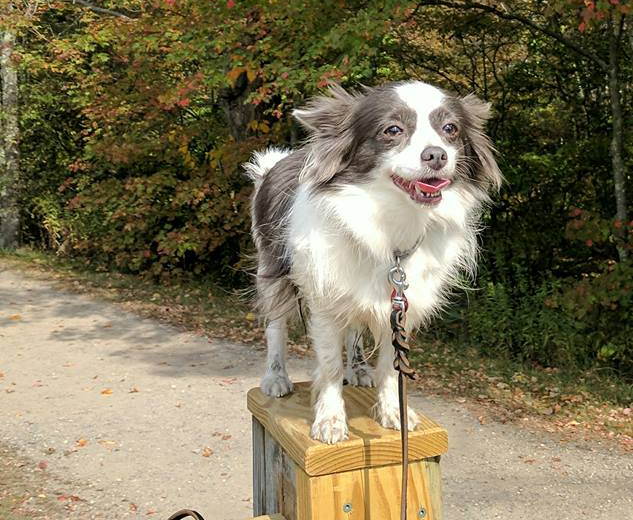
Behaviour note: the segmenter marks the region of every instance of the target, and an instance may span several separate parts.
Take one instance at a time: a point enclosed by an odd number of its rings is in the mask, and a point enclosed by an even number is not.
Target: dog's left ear
[[[482,101],[472,93],[460,99],[467,119],[467,134],[466,151],[472,160],[470,164],[473,177],[482,182],[487,189],[500,189],[503,179],[495,158],[495,150],[490,140],[485,133],[485,126],[491,115],[491,105]]]
[[[350,94],[338,85],[331,85],[328,91],[329,95],[316,97],[309,102],[305,108],[293,111],[293,115],[309,133],[310,149],[306,162],[300,174],[300,179],[317,184],[323,184],[329,181],[350,162],[354,151],[354,138],[352,126],[352,116],[355,105],[360,96]]]

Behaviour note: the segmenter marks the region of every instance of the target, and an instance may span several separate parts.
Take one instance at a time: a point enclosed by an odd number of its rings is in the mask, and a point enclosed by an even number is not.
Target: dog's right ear
[[[294,110],[293,115],[310,134],[318,134],[318,136],[331,136],[341,131],[341,126],[345,123],[345,119],[351,116],[351,110],[357,98],[343,89],[340,85],[333,84],[328,87],[327,95],[319,96],[312,98],[304,108]]]
[[[329,181],[350,162],[354,151],[354,139],[352,125],[352,113],[359,96],[348,93],[338,85],[331,85],[328,91],[329,96],[320,96],[312,99],[305,108],[293,111],[293,115],[309,133],[310,150],[300,176],[301,180],[323,185]]]

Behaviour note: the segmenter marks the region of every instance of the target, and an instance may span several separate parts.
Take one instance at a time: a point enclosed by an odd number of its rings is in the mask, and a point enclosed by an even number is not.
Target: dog
[[[399,429],[398,390],[390,328],[391,294],[388,273],[399,254],[409,285],[406,295],[409,303],[406,324],[407,333],[428,323],[447,302],[450,290],[475,269],[481,212],[503,181],[491,142],[483,130],[491,108],[472,94],[461,98],[418,80],[395,83],[351,93],[336,85],[292,113],[309,135],[304,145],[295,150],[273,148],[255,153],[245,168],[255,185],[252,201],[252,233],[257,251],[256,290],[259,309],[266,319],[267,367],[260,387],[269,396],[283,396],[293,390],[286,369],[287,320],[300,305],[308,310],[308,331],[317,362],[313,384],[314,415],[311,438],[333,444],[349,437],[342,388],[345,377],[352,384],[377,387],[377,402],[373,409],[374,418],[385,428]],[[379,353],[374,374],[364,360],[360,338],[363,330],[370,330]],[[408,410],[409,428],[413,430],[419,421],[414,411]],[[345,372],[342,352],[345,344],[349,366]]]

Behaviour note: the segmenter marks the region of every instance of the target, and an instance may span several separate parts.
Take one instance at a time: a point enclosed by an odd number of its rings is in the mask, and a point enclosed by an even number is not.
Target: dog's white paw
[[[345,378],[348,384],[359,387],[373,387],[375,386],[373,378],[370,367],[366,364],[362,364],[353,368],[350,368],[347,373]]]
[[[260,384],[260,387],[263,393],[272,397],[281,397],[290,393],[293,389],[293,385],[288,376],[285,372],[281,373],[267,373],[263,378]]]
[[[316,440],[329,444],[334,444],[348,438],[348,428],[345,416],[338,416],[336,415],[320,419],[315,419],[311,431],[311,437]]]
[[[400,430],[400,414],[398,404],[388,403],[381,403],[380,401],[373,407],[372,412],[375,420],[385,428]],[[408,430],[413,432],[420,421],[416,412],[409,407],[408,410]]]

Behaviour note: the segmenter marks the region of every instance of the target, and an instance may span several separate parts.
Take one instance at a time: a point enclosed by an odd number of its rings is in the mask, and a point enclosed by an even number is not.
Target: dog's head
[[[329,96],[316,97],[304,109],[295,111],[294,115],[310,134],[310,150],[302,174],[302,180],[321,186],[334,186],[355,183],[370,182],[376,178],[389,177],[396,188],[416,203],[427,206],[435,206],[442,201],[442,190],[461,185],[484,193],[501,185],[502,177],[495,160],[492,146],[483,129],[490,114],[489,105],[472,95],[461,98],[453,96],[423,82],[405,82],[367,90],[362,94],[350,94],[338,86],[330,87]]]

